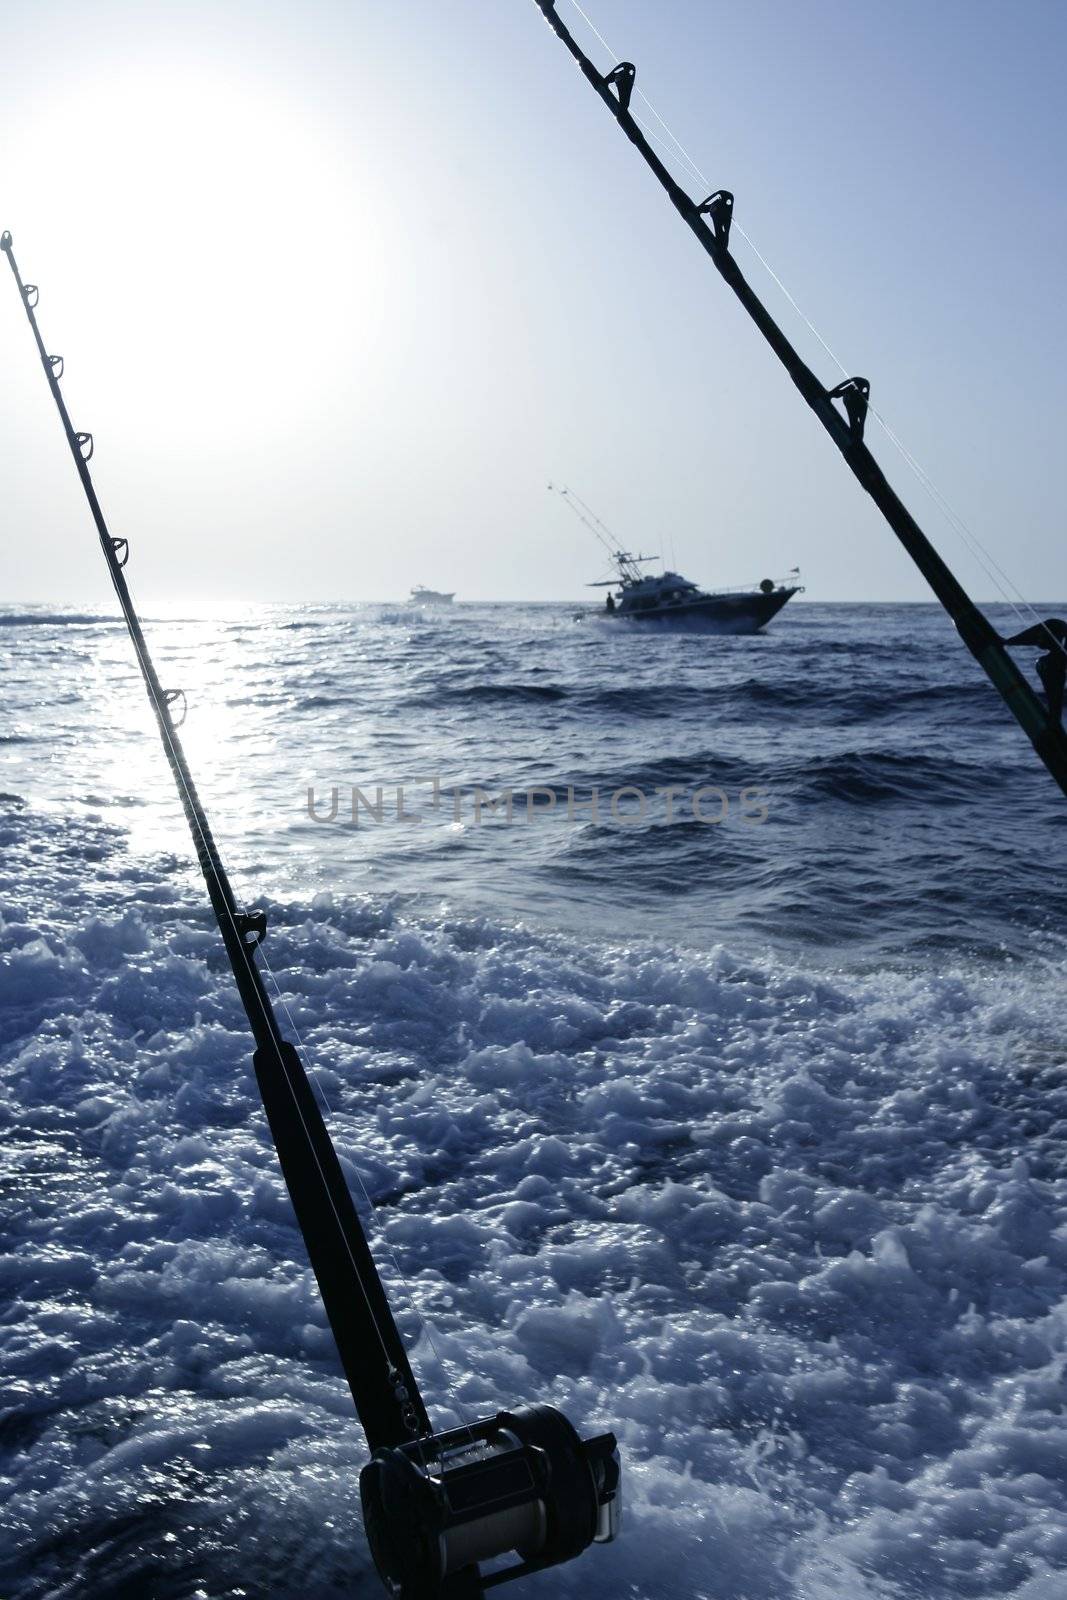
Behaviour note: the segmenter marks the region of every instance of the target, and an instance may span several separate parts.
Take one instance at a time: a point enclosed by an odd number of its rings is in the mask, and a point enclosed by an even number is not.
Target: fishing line
[[[1031,620],[1042,628],[1051,647],[1067,655],[1067,645],[1050,630],[1043,619],[949,501],[888,422],[872,403],[868,409],[923,488],[1019,621]],[[734,218],[731,231],[738,233],[796,313],[844,378],[849,377],[850,372],[739,222]],[[711,182],[641,88],[635,84],[634,91],[670,140],[674,149],[705,189],[711,188]],[[621,60],[577,0],[569,2],[614,61]],[[658,143],[663,144],[635,115],[633,120]]]
[[[1025,622],[1027,618],[1024,612],[1041,626],[1052,647],[1064,652],[1066,646],[1050,629],[993,556],[981,544],[977,537],[887,421],[872,404],[869,409],[911,469],[926,492],[967,546],[1018,619]],[[997,579],[998,572],[1016,597],[1018,604]]]

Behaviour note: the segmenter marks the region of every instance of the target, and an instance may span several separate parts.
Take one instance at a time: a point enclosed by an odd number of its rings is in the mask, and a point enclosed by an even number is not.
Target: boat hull
[[[769,622],[799,590],[799,586],[777,588],[768,594],[757,591],[741,594],[706,595],[690,601],[641,608],[619,604],[614,611],[605,610],[583,615],[601,617],[605,620],[683,630],[737,635],[757,632]]]

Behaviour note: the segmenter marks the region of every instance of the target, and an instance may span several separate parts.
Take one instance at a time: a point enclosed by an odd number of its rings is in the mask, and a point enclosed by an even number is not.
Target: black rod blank
[[[873,500],[949,615],[963,641],[996,688],[1061,790],[1067,795],[1067,732],[1027,681],[988,619],[975,605],[893,489],[863,439],[870,386],[864,378],[852,378],[828,391],[799,355],[747,281],[729,250],[729,234],[734,202],[731,194],[721,190],[698,205],[680,186],[657,155],[629,109],[635,78],[635,66],[625,61],[605,75],[599,72],[559,17],[554,0],[534,0],[620,128],[649,166],[678,212],[775,353],[807,403],[839,449],[850,470]],[[1047,626],[1045,649],[1064,649]]]
[[[159,680],[123,572],[129,553],[128,541],[111,537],[89,470],[93,436],[74,430],[60,387],[62,359],[48,354],[36,320],[37,288],[22,281],[8,232],[0,240],[19,291],[130,636],[189,828],[211,904],[255,1042],[254,1066],[272,1137],[361,1423],[372,1450],[405,1444],[432,1431],[428,1416],[346,1182],[303,1065],[294,1046],[284,1039],[254,954],[266,930],[264,914],[243,912],[238,906],[183,751],[170,708],[181,692],[164,689]]]

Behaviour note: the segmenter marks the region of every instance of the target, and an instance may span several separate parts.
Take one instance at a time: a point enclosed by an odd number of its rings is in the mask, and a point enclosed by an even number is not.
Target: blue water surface
[[[145,606],[162,681],[189,701],[182,737],[240,901],[268,910],[267,979],[287,1033],[300,1039],[435,1423],[443,1427],[526,1400],[555,1402],[585,1430],[613,1427],[625,1454],[627,1534],[515,1592],[567,1600],[1059,1600],[1067,1571],[1067,1318],[1064,800],[937,607],[796,603],[760,637],[718,639],[573,620],[573,606]],[[124,630],[108,613],[0,608],[0,1593],[8,1600],[331,1600],[380,1595],[360,1523],[357,1482],[366,1453],[256,1094],[250,1040]]]

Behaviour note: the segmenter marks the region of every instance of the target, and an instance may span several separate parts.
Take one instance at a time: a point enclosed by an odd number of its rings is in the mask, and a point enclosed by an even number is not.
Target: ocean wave
[[[351,709],[355,708],[356,702],[355,698],[349,694],[332,695],[320,693],[304,697],[292,703],[291,709],[299,713],[347,706]],[[232,699],[229,704],[243,703]]]
[[[932,801],[939,805],[971,803],[976,792],[992,793],[1003,789],[1013,772],[994,763],[963,762],[949,755],[927,755],[914,751],[870,749],[815,757],[803,763],[785,763],[780,770],[781,780],[810,796],[865,805],[901,802]]]
[[[552,684],[520,683],[478,683],[439,688],[427,697],[433,703],[462,705],[467,703],[477,706],[494,703],[510,704],[516,702],[541,702],[552,703],[565,700],[569,692],[565,687]]]
[[[0,627],[17,627],[108,626],[123,627],[122,619],[112,616],[88,613],[53,611],[22,611],[18,612],[0,612]]]
[[[627,1534],[581,1565],[582,1594],[761,1600],[909,1600],[916,1594],[996,1600],[1046,1576],[1050,1539],[1067,1535],[1061,1495],[1067,1435],[1057,1402],[1067,1339],[1061,1128],[1067,1109],[1061,1022],[1063,972],[806,973],[791,964],[642,940],[618,945],[539,932],[486,917],[398,916],[392,903],[324,898],[271,904],[270,959],[330,1102],[338,1151],[379,1203],[375,1237],[396,1252],[445,1368],[404,1311],[416,1367],[439,1424],[534,1396],[619,1433],[627,1471]],[[0,933],[0,1105],[13,1189],[0,1280],[20,1330],[0,1351],[10,1394],[3,1584],[9,1597],[248,1591],[324,1595],[370,1576],[352,1494],[364,1451],[255,1095],[246,1028],[209,919],[183,900],[99,913],[69,879],[42,920],[38,891],[7,880]],[[578,1579],[564,1570],[541,1579],[546,1595],[567,1595]]]
[[[571,684],[465,680],[442,684],[439,672],[426,672],[424,683],[405,695],[406,705],[481,709],[498,704],[506,709],[517,703],[561,703],[572,721],[601,719],[614,728],[634,719],[739,725],[757,719],[761,725],[838,726],[898,721],[910,724],[923,716],[973,718],[993,704],[990,687],[981,680],[951,684],[878,685],[870,680],[839,683],[830,678],[816,682],[784,680],[775,676],[719,683],[643,683],[588,687]]]

